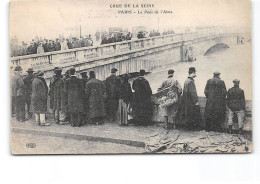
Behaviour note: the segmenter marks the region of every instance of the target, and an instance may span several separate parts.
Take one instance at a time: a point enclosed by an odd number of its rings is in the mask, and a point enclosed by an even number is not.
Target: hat
[[[169,71],[168,69],[168,74],[173,74],[175,71],[171,69]]]
[[[75,68],[70,68],[70,74],[73,75],[74,75],[76,71]]]
[[[21,66],[16,66],[14,71],[22,71],[22,70]]]
[[[221,73],[217,71],[216,71],[212,74],[216,75],[220,75]]]
[[[239,84],[240,82],[240,80],[236,79],[234,79],[233,82],[235,84]]]
[[[88,73],[85,71],[80,73],[82,75],[86,75]]]
[[[54,70],[58,71],[62,71],[62,68],[58,67],[55,67]]]
[[[34,72],[33,68],[28,68],[27,72]]]
[[[145,70],[143,69],[140,70],[140,74],[142,77],[145,73]]]
[[[111,73],[114,73],[118,71],[116,68],[112,68],[111,71]]]
[[[197,72],[196,71],[196,69],[194,67],[190,67],[189,69],[189,73]]]
[[[39,70],[34,74],[37,76],[43,76],[44,74],[44,72],[40,70]]]

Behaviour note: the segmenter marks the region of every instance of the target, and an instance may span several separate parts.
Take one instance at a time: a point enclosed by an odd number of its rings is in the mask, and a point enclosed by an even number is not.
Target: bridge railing
[[[144,49],[148,49],[152,47],[157,47],[162,45],[176,43],[184,41],[193,40],[193,39],[226,34],[231,34],[241,32],[241,30],[234,29],[230,28],[224,29],[210,29],[202,30],[194,32],[188,32],[180,34],[173,34],[154,37],[145,38],[136,40],[132,40],[107,44],[98,46],[85,47],[60,51],[49,52],[40,54],[27,55],[25,56],[11,57],[11,65],[13,66],[22,65],[24,69],[31,67],[35,69],[46,69],[50,68],[54,66],[63,66],[76,64],[82,62],[90,62],[96,59],[106,57],[112,56],[120,54],[132,52]]]

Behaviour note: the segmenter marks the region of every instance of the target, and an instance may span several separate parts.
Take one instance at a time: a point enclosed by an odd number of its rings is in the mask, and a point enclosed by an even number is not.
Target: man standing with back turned
[[[194,67],[190,67],[189,70],[189,75],[184,84],[183,94],[182,99],[182,108],[183,112],[182,114],[184,118],[185,122],[188,127],[188,129],[191,129],[198,128],[201,118],[200,117],[200,112],[198,99],[196,87],[194,81],[195,76],[196,78],[196,71]]]
[[[118,88],[120,84],[120,79],[116,76],[116,72],[119,71],[115,68],[112,68],[111,70],[111,74],[107,79],[106,77],[105,83],[107,99],[106,100],[106,110],[108,118],[110,121],[111,122],[116,122],[116,119],[118,107],[119,101]]]
[[[207,96],[206,108],[205,106],[206,131],[220,131],[221,129],[221,124],[224,121],[226,108],[225,99],[227,91],[226,88],[224,81],[220,79],[220,72],[215,71],[217,72],[212,73],[214,74],[213,78],[208,80],[204,91],[206,98]]]

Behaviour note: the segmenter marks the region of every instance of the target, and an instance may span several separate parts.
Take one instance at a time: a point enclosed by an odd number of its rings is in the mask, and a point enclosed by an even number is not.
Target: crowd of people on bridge
[[[115,68],[111,68],[111,75],[103,81],[97,79],[94,71],[90,71],[88,77],[87,72],[81,72],[81,78],[77,77],[75,68],[68,69],[62,76],[62,68],[55,67],[53,76],[48,87],[44,78],[45,73],[40,70],[35,72],[31,67],[27,71],[28,75],[24,77],[21,74],[22,70],[21,66],[17,66],[12,80],[12,112],[17,121],[23,122],[27,120],[25,114],[27,112],[30,119],[34,116],[37,123],[41,126],[49,126],[51,121],[46,121],[46,114],[49,108],[52,109],[55,123],[60,125],[69,124],[80,127],[86,124],[102,124],[108,121],[112,123],[116,122],[121,125],[127,125],[130,123],[136,125],[148,125],[152,123],[153,107],[157,104],[162,110],[165,121],[166,129],[176,128],[181,120],[185,121],[186,128],[190,130],[196,130],[201,129],[201,119],[200,106],[194,81],[196,74],[196,68],[190,67],[188,73],[188,77],[185,82],[183,89],[174,75],[175,71],[171,69],[168,72],[168,78],[164,80],[157,92],[157,102],[152,101],[152,91],[149,83],[145,78],[145,70],[140,70],[139,76],[133,81],[131,86],[129,82],[129,75],[125,74],[120,76],[115,75],[119,71]],[[207,81],[204,92],[207,99],[205,110],[205,131],[222,131],[222,124],[224,120],[227,106],[228,110],[228,131],[232,133],[232,127],[236,115],[240,134],[244,126],[245,110],[245,102],[244,91],[239,86],[240,82],[237,78],[233,80],[234,86],[227,91],[224,81],[220,79],[220,72],[213,72],[213,77]],[[129,120],[129,114],[133,115],[133,120]],[[49,97],[49,103],[46,102]]]
[[[20,45],[16,42],[11,44],[11,57],[21,56],[25,55],[38,54],[49,52],[66,50],[71,49],[83,47],[93,46],[93,40],[90,34],[85,37],[81,37],[79,38],[73,37],[65,38],[63,37],[54,39],[44,39],[36,37],[36,38],[31,40],[30,45],[29,45],[23,41],[21,45]]]

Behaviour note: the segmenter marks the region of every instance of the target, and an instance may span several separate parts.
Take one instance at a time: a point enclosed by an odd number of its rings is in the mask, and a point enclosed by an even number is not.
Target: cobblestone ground
[[[143,153],[145,149],[125,145],[109,143],[99,142],[94,142],[83,140],[77,140],[59,137],[44,136],[38,135],[27,134],[13,133],[12,136],[12,152],[15,154],[36,154],[34,153],[41,154],[107,154],[130,153]]]

